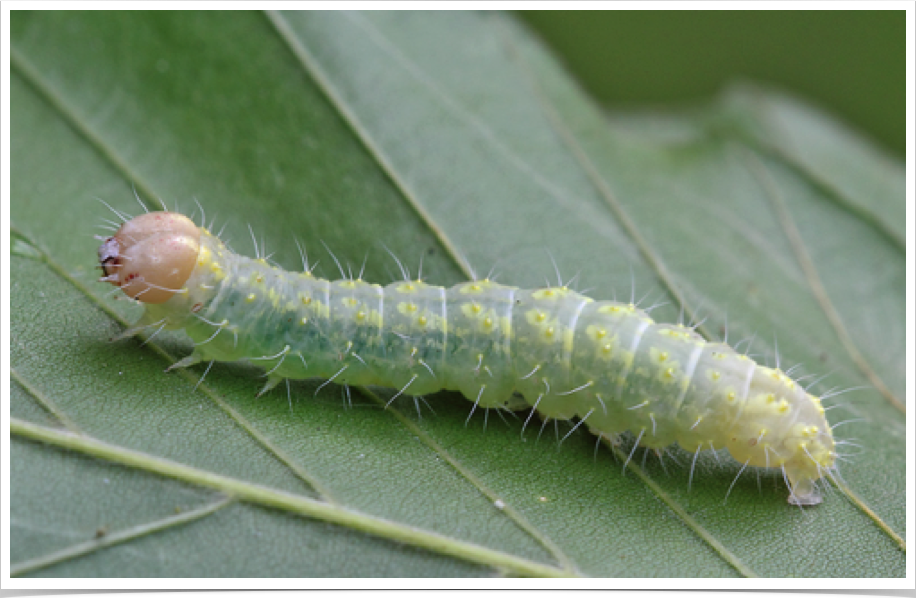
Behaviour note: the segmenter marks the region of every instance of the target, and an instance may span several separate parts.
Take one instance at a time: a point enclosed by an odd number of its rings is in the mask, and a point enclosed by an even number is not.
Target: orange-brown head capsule
[[[190,219],[178,213],[166,212],[151,212],[139,216],[123,224],[115,235],[105,240],[98,250],[100,264],[106,276],[102,280],[120,287],[126,295],[146,303],[164,303],[183,287],[193,271],[199,254],[200,230]]]

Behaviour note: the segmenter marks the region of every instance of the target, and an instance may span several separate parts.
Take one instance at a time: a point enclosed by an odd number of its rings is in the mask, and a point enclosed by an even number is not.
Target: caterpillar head
[[[190,219],[180,214],[169,212],[149,212],[125,222],[112,237],[105,239],[98,251],[100,265],[105,275],[101,280],[119,287],[127,295],[142,302],[155,304],[164,303],[183,287],[194,269],[199,252],[200,230]]]

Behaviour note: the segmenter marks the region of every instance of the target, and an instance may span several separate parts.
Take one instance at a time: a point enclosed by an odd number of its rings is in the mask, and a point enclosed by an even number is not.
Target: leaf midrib
[[[10,418],[10,434],[80,453],[136,469],[170,477],[196,486],[207,487],[247,502],[343,526],[359,531],[493,568],[504,569],[519,575],[546,577],[569,577],[572,572],[518,557],[503,552],[358,512],[340,506],[239,480],[87,437],[44,427],[16,418]]]

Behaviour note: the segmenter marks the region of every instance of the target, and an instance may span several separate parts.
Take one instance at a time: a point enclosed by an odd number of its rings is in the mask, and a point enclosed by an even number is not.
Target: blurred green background
[[[550,45],[592,96],[609,108],[697,102],[714,95],[731,81],[746,79],[776,85],[820,106],[899,156],[905,156],[905,10],[891,11],[632,11],[530,11],[517,14]]]

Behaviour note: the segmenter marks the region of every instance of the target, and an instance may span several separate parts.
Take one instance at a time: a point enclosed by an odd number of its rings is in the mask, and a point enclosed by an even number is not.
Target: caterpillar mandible
[[[357,279],[324,280],[307,271],[294,273],[270,266],[265,260],[235,255],[221,240],[180,213],[152,211],[125,222],[112,237],[105,239],[97,252],[104,280],[145,305],[144,315],[123,337],[150,327],[184,329],[196,345],[193,352],[172,367],[186,367],[200,362],[248,360],[268,371],[264,393],[284,379],[323,378],[340,384],[385,386],[398,389],[398,394],[421,396],[445,389],[459,391],[478,408],[534,409],[543,418],[567,420],[577,418],[595,434],[613,438],[627,430],[637,436],[637,445],[658,450],[675,442],[690,453],[725,447],[743,467],[781,468],[793,505],[815,505],[822,501],[816,482],[835,470],[836,445],[821,402],[783,372],[759,364],[723,343],[709,342],[686,326],[656,323],[634,304],[593,300],[563,286],[526,290],[479,279],[447,288],[407,279],[384,287]]]

